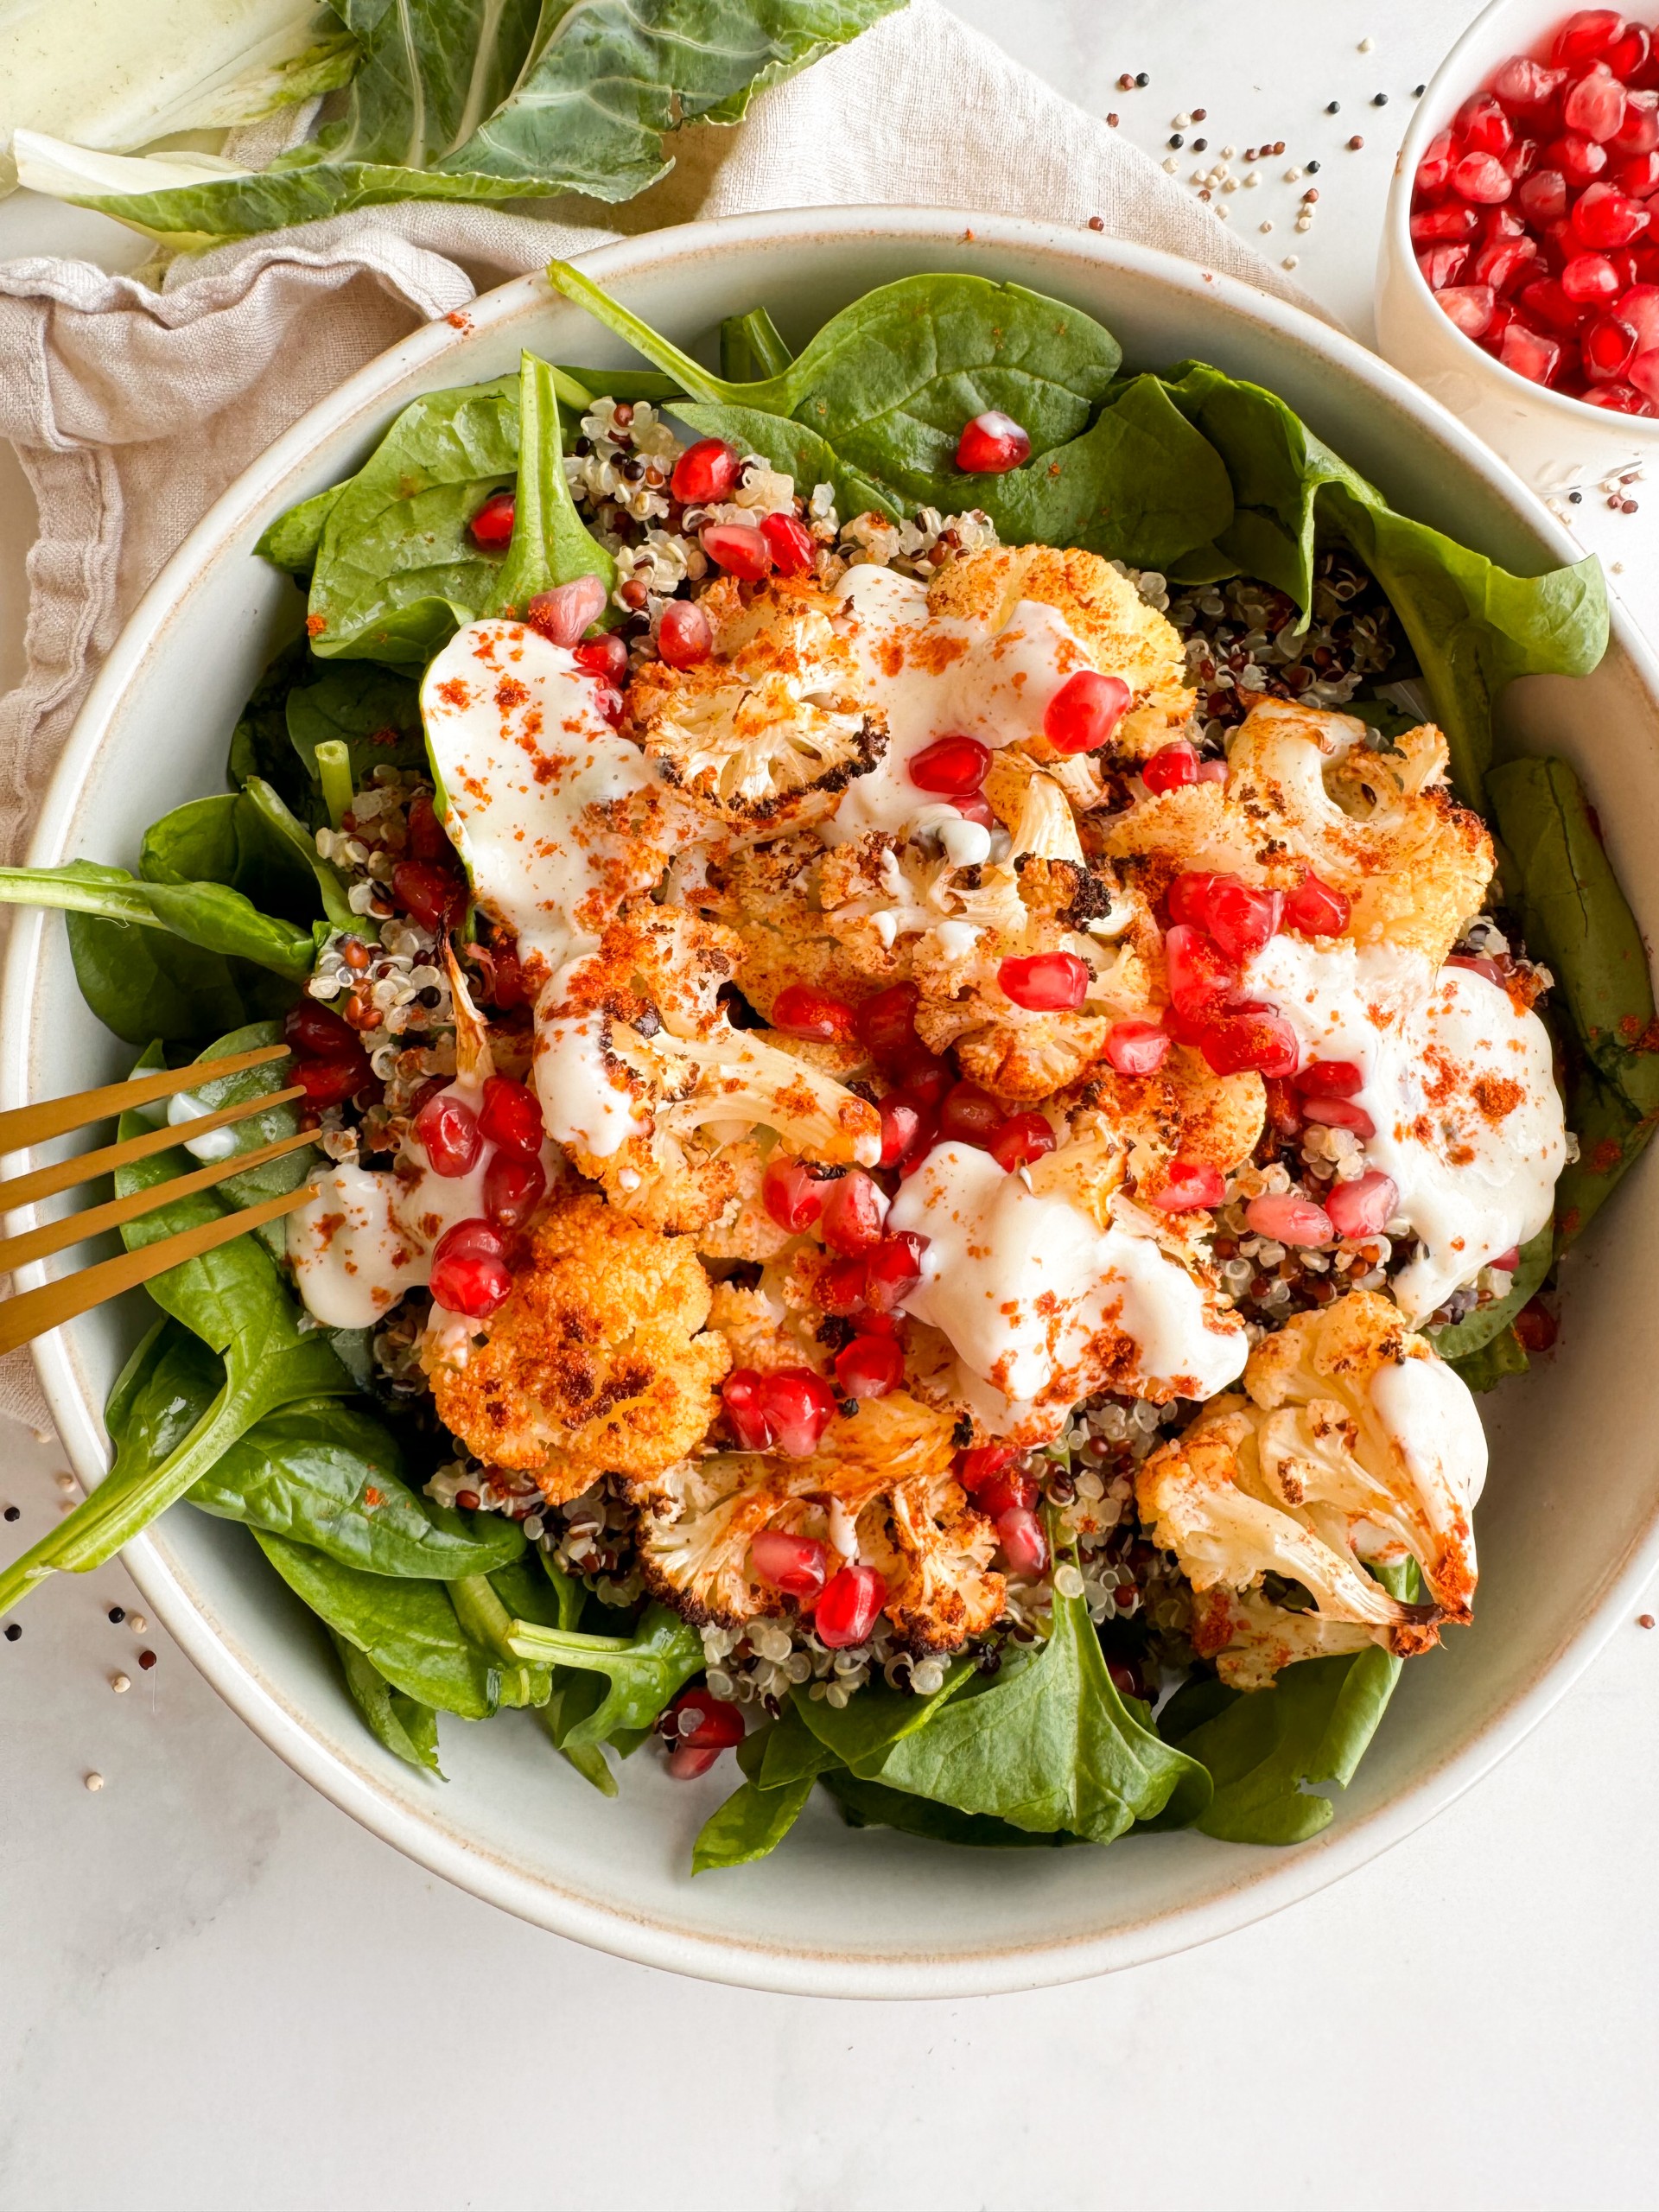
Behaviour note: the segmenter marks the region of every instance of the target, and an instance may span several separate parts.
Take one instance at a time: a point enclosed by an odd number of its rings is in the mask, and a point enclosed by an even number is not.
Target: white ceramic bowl
[[[1482,1589],[1478,1627],[1407,1673],[1378,1741],[1323,1838],[1291,1853],[1228,1847],[1186,1834],[1054,1853],[974,1853],[844,1829],[828,1804],[815,1805],[778,1855],[757,1867],[689,1878],[690,1840],[732,1777],[677,1785],[648,1758],[629,1764],[619,1802],[603,1801],[550,1752],[528,1715],[444,1728],[445,1787],[397,1763],[361,1729],[324,1643],[238,1527],[179,1509],[127,1554],[149,1602],[211,1681],[270,1745],[345,1809],[435,1872],[543,1926],[646,1962],[778,1990],[887,1997],[991,1993],[1081,1976],[1190,1945],[1303,1897],[1394,1841],[1471,1782],[1541,1716],[1607,1636],[1656,1555],[1659,1365],[1650,1355],[1650,1255],[1659,1236],[1659,1179],[1637,1170],[1598,1231],[1572,1290],[1559,1357],[1496,1402],[1493,1473],[1481,1511]],[[794,338],[874,284],[927,268],[970,269],[1062,296],[1104,319],[1141,365],[1198,355],[1274,389],[1402,507],[1522,569],[1571,558],[1573,548],[1540,506],[1456,422],[1376,359],[1324,325],[1215,272],[1084,232],[949,213],[853,210],[760,216],[632,239],[588,257],[590,273],[683,343],[706,347],[721,315],[765,302]],[[421,391],[502,373],[527,343],[551,359],[615,366],[620,350],[535,277],[478,301],[461,330],[442,322],[417,332],[313,410],[222,499],[156,582],[111,655],[65,753],[32,849],[37,863],[81,855],[131,861],[142,828],[165,809],[221,785],[226,735],[263,663],[299,615],[297,594],[251,550],[270,518],[356,467],[400,405]],[[1659,874],[1647,825],[1659,817],[1659,670],[1623,630],[1602,670],[1579,683],[1535,678],[1510,695],[1510,717],[1526,738],[1576,759],[1599,798],[1615,859],[1649,930],[1659,929]],[[0,1003],[0,1104],[67,1091],[120,1072],[124,1057],[79,1001],[58,918],[20,912]],[[76,1469],[94,1482],[106,1462],[99,1408],[143,1313],[99,1313],[37,1348],[41,1374]]]
[[[1417,105],[1395,163],[1380,250],[1376,308],[1378,346],[1384,357],[1458,416],[1542,495],[1556,494],[1633,463],[1659,461],[1659,419],[1622,416],[1546,389],[1510,370],[1461,332],[1437,304],[1417,265],[1408,227],[1414,176],[1430,141],[1511,54],[1534,52],[1572,11],[1571,0],[1493,0],[1449,53]]]

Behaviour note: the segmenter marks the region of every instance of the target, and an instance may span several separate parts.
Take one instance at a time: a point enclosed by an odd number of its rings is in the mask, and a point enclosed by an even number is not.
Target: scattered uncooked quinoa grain
[[[14,1504],[9,1504],[3,1510],[3,1519],[9,1522],[14,1522],[21,1517],[21,1510]]]
[[[84,1778],[84,1786],[88,1792],[96,1793],[101,1790],[105,1785],[105,1778],[101,1773],[93,1770],[86,1773]]]
[[[106,1617],[111,1623],[118,1625],[123,1623],[126,1618],[124,1608],[117,1604],[109,1608]]]
[[[72,1473],[64,1471],[55,1475],[54,1478],[56,1488],[62,1492],[71,1492],[75,1486],[75,1478]]]
[[[1656,1617],[1650,1613],[1643,1613],[1637,1617],[1637,1624],[1645,1630],[1653,1630],[1656,1625]]]
[[[144,1649],[138,1654],[138,1662],[141,1669],[148,1671],[156,1665],[156,1656],[153,1650]]]
[[[4,1634],[6,1640],[12,1642],[19,1640],[22,1632],[21,1625],[12,1622],[5,1626]]]
[[[124,1672],[117,1672],[110,1677],[110,1685],[113,1692],[118,1694],[125,1693],[131,1688],[130,1678]]]
[[[141,1636],[147,1632],[148,1625],[147,1618],[142,1613],[135,1612],[130,1616],[128,1624],[134,1633]]]

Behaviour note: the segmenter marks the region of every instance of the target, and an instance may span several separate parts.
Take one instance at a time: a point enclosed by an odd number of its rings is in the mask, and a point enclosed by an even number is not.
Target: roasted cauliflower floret
[[[1232,742],[1226,784],[1202,782],[1146,798],[1110,821],[1102,834],[1109,855],[1139,872],[1143,890],[1154,900],[1175,874],[1192,869],[1230,873],[1265,887],[1293,889],[1308,868],[1354,901],[1348,933],[1360,944],[1380,941],[1421,950],[1438,964],[1450,950],[1465,918],[1479,911],[1495,865],[1491,839],[1479,818],[1458,804],[1446,785],[1446,749],[1441,733],[1431,724],[1408,734],[1392,752],[1371,750],[1366,726],[1356,718],[1268,700],[1254,708]]]
[[[1215,1399],[1182,1435],[1147,1459],[1137,1478],[1138,1507],[1158,1542],[1174,1551],[1196,1590],[1253,1591],[1268,1572],[1304,1585],[1324,1617],[1389,1630],[1389,1648],[1404,1652],[1435,1641],[1439,1622],[1469,1619],[1477,1573],[1469,1501],[1484,1471],[1484,1442],[1469,1393],[1385,1298],[1356,1291],[1321,1311],[1299,1315],[1255,1348],[1244,1372],[1244,1394]],[[1433,1605],[1403,1605],[1363,1569],[1364,1559],[1395,1560],[1415,1558]]]
[[[831,1573],[856,1556],[880,1567],[888,1584],[888,1616],[899,1637],[914,1649],[948,1650],[990,1625],[1002,1609],[1004,1582],[988,1568],[995,1533],[951,1479],[954,1419],[901,1391],[862,1405],[857,1415],[832,1421],[816,1453],[804,1458],[726,1452],[685,1464],[629,1488],[642,1509],[639,1548],[648,1585],[689,1618],[735,1626],[777,1607],[777,1598],[749,1571],[748,1548],[764,1529],[810,1537],[824,1545]]]
[[[1212,1661],[1223,1681],[1243,1693],[1271,1686],[1281,1669],[1305,1659],[1350,1656],[1373,1646],[1392,1650],[1395,1638],[1402,1639],[1407,1655],[1415,1648],[1415,1630],[1335,1619],[1314,1610],[1300,1611],[1273,1604],[1259,1592],[1237,1592],[1218,1585],[1194,1595],[1190,1636],[1198,1656]]]
[[[1077,1090],[1054,1103],[1052,1114],[1062,1117],[1063,1138],[1054,1152],[1031,1164],[1028,1173],[1033,1190],[1065,1193],[1104,1230],[1113,1218],[1115,1200],[1126,1182],[1154,1186],[1167,1162],[1177,1158],[1201,1162],[1230,1175],[1249,1159],[1262,1134],[1266,1096],[1261,1077],[1251,1071],[1217,1077],[1195,1051],[1178,1046],[1153,1076],[1132,1078],[1099,1069]],[[1179,1217],[1160,1217],[1160,1230],[1179,1229]]]
[[[1027,625],[1020,608],[1032,602],[1057,609],[1081,648],[1075,664],[1121,677],[1130,688],[1133,702],[1115,732],[1111,751],[1130,760],[1144,758],[1181,730],[1192,712],[1193,695],[1185,683],[1184,648],[1179,634],[1165,617],[1143,601],[1133,582],[1103,557],[1076,550],[1029,545],[997,547],[958,556],[937,573],[928,588],[929,613],[969,618],[1005,634],[1012,654]],[[1040,736],[1029,741],[1034,757],[1046,757],[1050,749]]]
[[[584,1193],[554,1205],[529,1234],[527,1252],[505,1304],[471,1331],[462,1364],[452,1364],[446,1336],[429,1332],[422,1352],[439,1416],[457,1438],[487,1464],[531,1473],[551,1503],[574,1497],[607,1471],[640,1479],[658,1475],[702,1441],[718,1408],[714,1390],[730,1364],[725,1339],[708,1328],[710,1287],[689,1240],[663,1236],[628,1221],[596,1195]]]
[[[715,650],[709,658],[683,670],[655,661],[639,671],[626,695],[630,728],[669,783],[725,823],[775,829],[798,827],[831,813],[847,784],[870,770],[887,748],[886,722],[861,683],[855,655],[833,620],[836,603],[802,580],[773,580],[743,602],[717,587],[701,603],[715,619]]]
[[[903,948],[883,962],[878,947],[876,966],[859,958],[827,927],[819,877],[827,856],[817,836],[810,832],[739,849],[715,863],[695,898],[700,912],[721,922],[742,944],[742,992],[762,1017],[769,1019],[779,993],[790,985],[800,984],[843,1000],[856,1001],[877,982],[893,980],[908,969]]]

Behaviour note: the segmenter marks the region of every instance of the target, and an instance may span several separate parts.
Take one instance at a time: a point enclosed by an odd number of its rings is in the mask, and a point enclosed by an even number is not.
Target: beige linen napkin
[[[213,499],[304,410],[415,327],[463,306],[480,289],[620,236],[673,221],[806,205],[943,206],[1083,225],[1096,216],[1109,235],[1165,249],[1306,305],[1305,296],[1134,147],[1045,85],[931,0],[912,3],[802,75],[760,96],[741,129],[680,133],[674,174],[620,211],[575,198],[543,202],[537,216],[420,202],[331,219],[168,264],[157,289],[87,264],[35,257],[0,266],[0,430],[16,448],[40,505],[39,534],[30,556],[26,677],[0,704],[0,861],[21,855],[45,785],[96,670],[144,588]],[[0,1411],[45,1430],[49,1418],[26,1353],[0,1361]]]

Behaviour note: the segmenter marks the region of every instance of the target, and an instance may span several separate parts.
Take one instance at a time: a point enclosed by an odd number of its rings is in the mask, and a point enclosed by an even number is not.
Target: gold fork
[[[9,1351],[135,1286],[296,1209],[315,1196],[315,1186],[302,1187],[54,1280],[41,1287],[0,1300],[0,1352]],[[0,1112],[0,1155],[16,1152],[159,1099],[289,1056],[287,1046],[272,1046],[98,1087],[62,1098]],[[315,1130],[301,1130],[264,1146],[213,1161],[194,1172],[0,1240],[0,1273],[36,1261],[316,1141]],[[303,1096],[301,1085],[252,1096],[206,1114],[0,1181],[0,1216]]]

